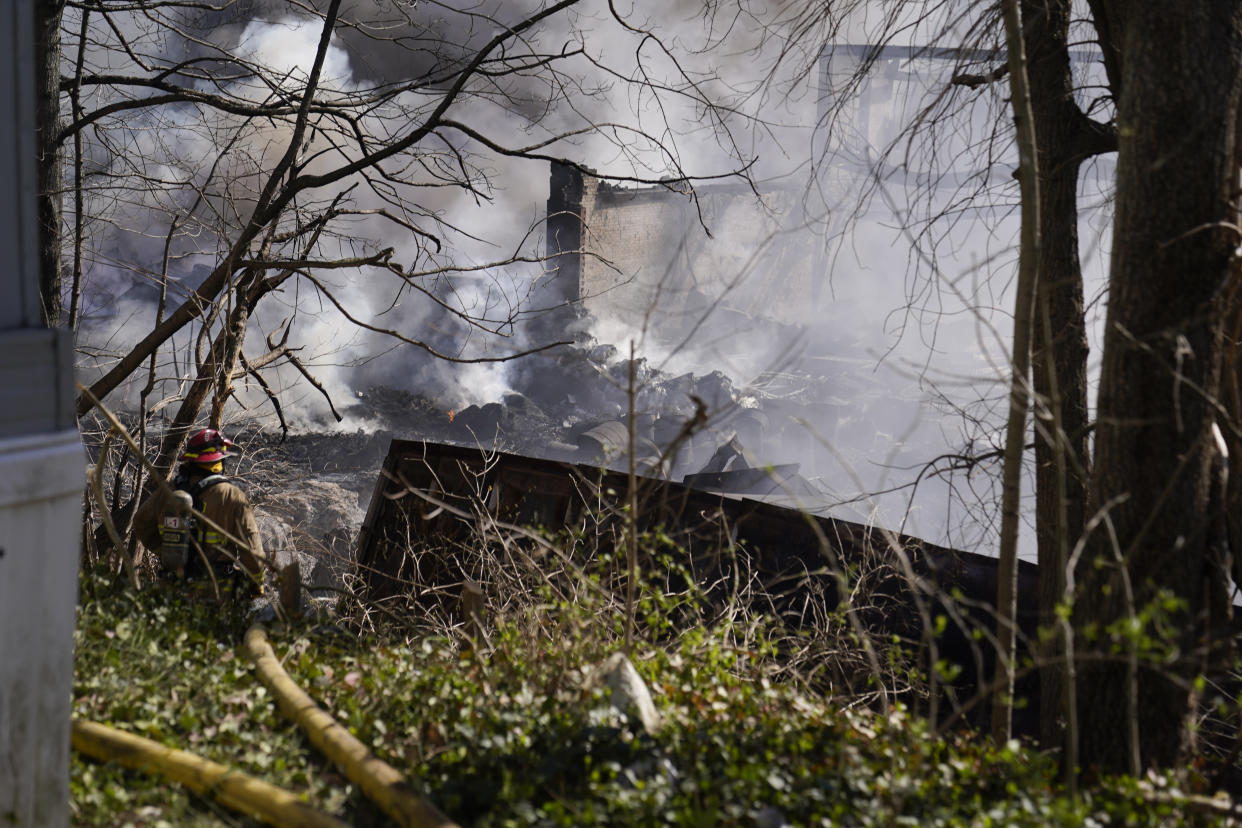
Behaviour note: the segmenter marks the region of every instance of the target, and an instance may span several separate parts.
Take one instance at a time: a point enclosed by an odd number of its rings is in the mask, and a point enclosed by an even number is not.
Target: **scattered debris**
[[[584,690],[588,692],[598,688],[608,688],[610,692],[609,702],[613,708],[628,716],[635,717],[649,735],[655,735],[663,723],[648,688],[627,656],[623,653],[617,652],[608,657],[585,681]]]

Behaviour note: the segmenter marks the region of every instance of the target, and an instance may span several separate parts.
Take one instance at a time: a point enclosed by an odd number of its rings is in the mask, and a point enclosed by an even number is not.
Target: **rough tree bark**
[[[1070,0],[1023,0],[1022,11],[1040,180],[1039,219],[1041,242],[1032,360],[1033,385],[1037,400],[1034,438],[1036,469],[1036,533],[1038,549],[1040,628],[1057,629],[1056,608],[1064,594],[1064,573],[1068,550],[1082,534],[1086,521],[1089,459],[1088,429],[1087,344],[1077,226],[1078,216],[1077,192],[1080,163],[1088,157],[1115,148],[1110,129],[1087,118],[1074,101],[1069,49]],[[1047,748],[1060,745],[1063,692],[1055,642],[1045,651],[1040,674],[1040,740]]]
[[[63,180],[61,165],[62,153],[59,141],[60,123],[60,84],[61,22],[65,0],[38,0],[35,4],[35,64],[38,69],[39,92],[36,105],[36,126],[38,206],[38,220],[40,227],[40,294],[42,299],[44,323],[49,327],[60,326],[62,313],[62,272],[61,259],[62,229],[61,225]]]
[[[992,737],[998,745],[1007,742],[1011,735],[1015,675],[1017,590],[1018,582],[1017,541],[1020,512],[1021,469],[1030,399],[1030,364],[1031,332],[1040,248],[1039,206],[1040,198],[1036,135],[1027,70],[1019,0],[1002,0],[1002,11],[1005,27],[1013,116],[1016,124],[1021,188],[1021,230],[1011,358],[1012,373],[1003,469],[1003,505],[998,567],[997,619],[997,677],[992,712]]]
[[[1106,518],[1093,534],[1077,578],[1085,586],[1075,605],[1080,647],[1092,643],[1091,632],[1126,623],[1134,611],[1152,607],[1164,589],[1182,604],[1163,606],[1166,622],[1157,630],[1170,646],[1163,661],[1149,660],[1131,637],[1114,638],[1120,657],[1104,635],[1094,640],[1104,658],[1084,664],[1078,696],[1082,716],[1081,765],[1128,773],[1138,767],[1173,765],[1184,743],[1183,723],[1192,699],[1189,680],[1202,668],[1204,617],[1210,590],[1224,587],[1223,573],[1213,573],[1212,429],[1221,382],[1222,320],[1238,247],[1235,155],[1242,56],[1242,0],[1186,0],[1174,7],[1161,0],[1097,0],[1092,4],[1107,22],[1106,53],[1116,65],[1119,150],[1110,296],[1098,408],[1093,496]]]

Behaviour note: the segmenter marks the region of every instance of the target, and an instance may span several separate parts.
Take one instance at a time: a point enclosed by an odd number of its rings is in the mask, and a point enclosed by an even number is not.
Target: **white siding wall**
[[[76,430],[0,441],[0,701],[0,824],[23,826],[68,826],[68,763],[72,673],[72,637],[74,629],[84,456]]]
[[[84,455],[73,420],[71,376],[72,342],[69,332],[42,330],[39,316],[36,207],[34,41],[33,0],[0,0],[0,825],[55,827],[69,825],[68,763],[73,661],[72,652],[80,532]]]

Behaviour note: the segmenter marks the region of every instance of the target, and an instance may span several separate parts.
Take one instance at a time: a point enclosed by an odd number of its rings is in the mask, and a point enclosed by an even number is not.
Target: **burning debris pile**
[[[804,360],[797,369],[768,373],[742,388],[722,372],[666,374],[640,358],[632,364],[612,346],[572,347],[530,357],[509,366],[510,390],[497,401],[463,406],[453,400],[376,385],[359,392],[341,409],[346,423],[359,428],[294,434],[282,442],[262,431],[248,442],[256,449],[252,467],[263,472],[253,480],[267,538],[282,560],[298,555],[307,587],[338,586],[374,488],[377,473],[394,439],[500,451],[530,457],[620,471],[628,470],[631,410],[638,472],[703,490],[764,497],[824,513],[835,504],[825,457],[837,463],[842,452],[856,451],[860,458],[875,450],[896,411],[891,391],[868,381],[845,360]],[[823,448],[836,442],[835,454]],[[256,477],[243,468],[243,477]]]
[[[611,346],[565,348],[552,354],[537,354],[512,365],[510,391],[497,400],[463,407],[391,388],[373,387],[358,393],[346,413],[348,421],[364,423],[379,436],[487,447],[531,456],[624,469],[628,463],[631,410],[637,463],[647,472],[679,481],[691,473],[739,471],[748,467],[797,466],[804,477],[822,477],[826,469],[824,445],[843,439],[849,449],[870,453],[881,431],[896,432],[892,394],[877,380],[862,379],[840,362],[823,361],[781,373],[769,372],[742,388],[723,372],[670,374],[656,369],[644,358],[631,362]],[[708,468],[724,445],[732,445],[732,456],[720,468]]]
[[[532,355],[518,370],[514,388],[499,400],[453,408],[451,403],[437,404],[413,394],[375,386],[360,394],[349,412],[351,419],[368,421],[381,431],[402,437],[415,437],[461,445],[492,447],[523,454],[609,465],[620,460],[628,443],[630,364],[609,345],[587,350],[574,347],[554,356]],[[669,377],[651,368],[644,359],[635,361],[633,409],[640,457],[650,460],[668,447],[696,413],[695,397],[703,402],[712,434],[745,417],[744,409],[756,403],[741,393],[723,373]],[[710,455],[709,440],[690,441],[676,466],[693,465],[694,448]]]

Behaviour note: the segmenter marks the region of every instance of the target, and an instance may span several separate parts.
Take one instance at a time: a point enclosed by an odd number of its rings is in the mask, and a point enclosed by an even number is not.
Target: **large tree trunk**
[[[1071,0],[1024,0],[1022,7],[1040,177],[1040,207],[1041,253],[1034,321],[1033,386],[1039,403],[1035,406],[1036,532],[1038,547],[1040,627],[1057,629],[1056,605],[1063,599],[1066,553],[1081,534],[1085,524],[1088,462],[1087,349],[1077,228],[1077,187],[1080,161],[1092,151],[1085,140],[1091,127],[1073,99],[1068,43]],[[1046,748],[1060,745],[1062,702],[1061,668],[1056,662],[1059,648],[1053,643],[1045,653],[1040,673],[1040,738]]]
[[[1201,669],[1202,636],[1212,568],[1212,401],[1220,390],[1221,318],[1237,245],[1234,156],[1242,49],[1242,0],[1185,0],[1173,7],[1163,0],[1128,0],[1112,20],[1120,25],[1113,35],[1121,56],[1121,92],[1118,98],[1119,155],[1110,296],[1097,420],[1093,499],[1108,519],[1092,536],[1086,559],[1076,572],[1083,589],[1077,597],[1078,649],[1093,645],[1106,658],[1085,664],[1079,687],[1082,765],[1121,772],[1148,765],[1169,766],[1178,758],[1190,696],[1188,680]],[[1163,588],[1185,606],[1162,605],[1166,622],[1156,629],[1177,657],[1157,666],[1128,637],[1119,638],[1120,658],[1100,639],[1091,642],[1089,623],[1101,631],[1151,606]]]

